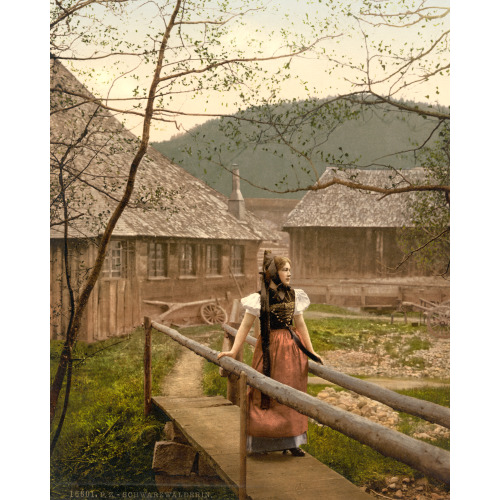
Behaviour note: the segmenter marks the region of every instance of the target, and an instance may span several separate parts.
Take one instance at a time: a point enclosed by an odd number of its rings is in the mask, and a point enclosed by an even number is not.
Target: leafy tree
[[[274,93],[263,95],[257,105],[255,96],[247,95],[247,108],[219,120],[217,138],[205,136],[202,128],[193,130],[186,154],[199,160],[201,169],[207,169],[207,163],[227,170],[247,152],[268,156],[267,164],[274,163],[277,171],[272,184],[249,174],[253,166],[239,164],[241,178],[250,185],[271,193],[286,194],[322,189],[334,184],[379,193],[382,197],[398,193],[434,193],[449,205],[450,185],[441,175],[426,175],[421,182],[409,181],[403,170],[424,165],[428,156],[421,154],[449,128],[450,108],[435,101],[448,86],[449,72],[449,8],[447,2],[364,0],[345,4],[336,2],[311,2],[311,8],[321,3],[327,15],[316,27],[318,33],[335,33],[339,36],[314,49],[314,64],[325,69],[325,92],[332,90],[331,96],[319,97],[320,91],[302,74],[302,85],[309,97],[302,99],[284,97]],[[355,134],[375,115],[384,120],[401,123],[409,131],[407,139],[391,146],[382,156],[363,156],[345,140],[345,130]],[[357,179],[356,169],[386,169],[388,182],[382,186],[365,185]],[[437,241],[427,246],[419,238],[417,247],[407,248],[409,257],[415,255],[418,248],[435,249]],[[326,168],[349,174],[320,178]],[[332,82],[340,74],[344,90],[338,92]],[[297,61],[284,65],[281,74],[291,78],[290,69]],[[437,238],[447,246],[446,234],[442,233]],[[449,148],[449,141],[443,141],[442,147]],[[360,135],[359,141],[370,139]],[[285,168],[279,160],[287,160]],[[422,211],[422,218],[431,215]]]
[[[406,255],[402,263],[412,257],[421,266],[431,272],[448,277],[450,268],[450,207],[449,192],[418,192],[415,197],[409,205],[408,209],[412,225],[401,229],[400,236],[400,244]],[[418,154],[426,182],[450,186],[450,130],[448,124],[440,130],[438,139],[431,145],[420,150]]]
[[[64,408],[52,442],[53,450],[62,426],[70,392],[72,367],[72,351],[77,341],[84,311],[102,269],[111,235],[124,210],[134,207],[141,209],[174,209],[175,193],[135,184],[142,163],[146,160],[153,122],[175,124],[182,112],[172,103],[180,96],[185,99],[198,96],[207,102],[214,93],[241,103],[247,94],[255,95],[260,87],[278,88],[282,78],[275,62],[287,61],[309,52],[333,35],[323,34],[308,41],[304,36],[284,30],[281,34],[271,32],[268,37],[273,44],[249,35],[244,44],[238,43],[241,32],[246,29],[245,18],[256,12],[264,12],[266,3],[244,0],[236,7],[223,0],[179,0],[162,2],[129,0],[53,0],[51,4],[50,41],[53,72],[64,62],[86,83],[89,92],[79,89],[63,78],[51,87],[51,115],[55,118],[51,136],[51,225],[64,235],[64,281],[70,296],[68,311],[60,311],[69,318],[58,368],[51,384],[50,412],[52,425],[65,376],[68,380]],[[90,237],[97,248],[95,261],[83,271],[74,267],[71,252],[79,252],[70,245],[69,239]],[[111,123],[114,115],[125,121],[140,120],[139,138],[132,138]],[[94,203],[92,193],[104,195],[105,204]],[[97,228],[102,235],[95,238]]]

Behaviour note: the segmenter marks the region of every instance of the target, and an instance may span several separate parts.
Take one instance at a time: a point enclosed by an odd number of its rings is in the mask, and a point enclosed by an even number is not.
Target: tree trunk
[[[143,131],[140,146],[131,164],[124,194],[108,222],[99,246],[96,261],[77,303],[73,323],[68,330],[64,348],[61,354],[59,365],[50,391],[50,421],[52,425],[58,400],[68,363],[68,355],[77,339],[83,314],[87,305],[88,300],[98,278],[105,258],[108,244],[115,226],[129,202],[133,191],[138,168],[147,150],[149,141],[154,102],[157,88],[160,81],[160,76],[167,42],[169,38],[182,1],[178,0],[164,34],[159,51],[153,80],[150,87],[143,125]]]

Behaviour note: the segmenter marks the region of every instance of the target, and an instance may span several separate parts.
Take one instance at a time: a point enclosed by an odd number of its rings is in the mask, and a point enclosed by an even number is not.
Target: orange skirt
[[[261,392],[251,386],[248,391],[248,435],[256,437],[278,438],[299,436],[307,431],[308,417],[294,410],[271,399],[269,408],[264,410],[260,408],[261,398]],[[308,358],[297,346],[287,329],[271,330],[270,339],[270,352],[271,378],[303,392],[307,391],[308,363]],[[261,373],[263,362],[261,337],[259,337],[255,349],[252,363],[252,367]],[[300,337],[300,331],[296,334]]]

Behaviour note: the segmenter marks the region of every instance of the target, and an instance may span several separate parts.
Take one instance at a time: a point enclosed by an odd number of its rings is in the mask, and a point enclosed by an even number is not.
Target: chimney
[[[243,220],[245,217],[245,204],[244,199],[240,190],[240,185],[239,168],[232,168],[232,192],[228,202],[228,208],[229,212],[239,220]]]

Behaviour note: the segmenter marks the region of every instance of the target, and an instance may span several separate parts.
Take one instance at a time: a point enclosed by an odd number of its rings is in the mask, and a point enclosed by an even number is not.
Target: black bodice
[[[283,289],[281,285],[277,290],[270,288],[269,293],[270,319],[270,326],[271,330],[282,329],[292,324],[295,307],[295,291],[290,288]]]

